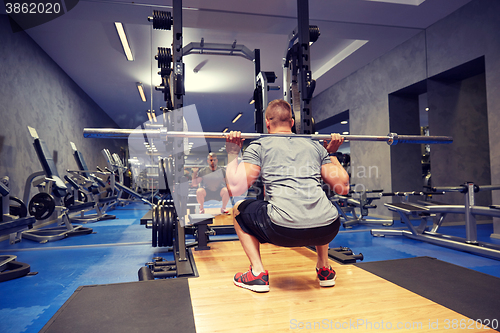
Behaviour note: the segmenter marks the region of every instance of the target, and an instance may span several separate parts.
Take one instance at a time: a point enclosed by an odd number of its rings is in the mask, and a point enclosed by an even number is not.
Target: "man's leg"
[[[328,261],[328,254],[329,244],[324,244],[326,245],[316,246],[317,258],[317,263],[316,268],[317,276],[319,280],[320,287],[331,287],[335,285],[336,275],[335,271],[331,267]]]
[[[263,265],[260,254],[260,242],[253,236],[247,233],[242,230],[239,224],[236,220],[236,216],[239,215],[238,208],[242,201],[238,201],[233,208],[233,221],[234,227],[239,238],[241,244],[251,264],[253,273],[258,274],[265,271]]]
[[[200,207],[200,213],[204,213],[204,203],[206,195],[206,193],[205,189],[200,187],[201,188],[198,188],[196,192],[197,202],[199,203]]]
[[[324,244],[326,245],[316,246],[317,258],[317,268],[320,269],[324,267],[329,267],[328,259],[328,254],[329,244]]]
[[[225,187],[221,189],[220,194],[220,195],[222,199],[222,206],[221,210],[224,211],[226,210],[226,207],[228,203],[230,195],[229,197],[229,194],[228,189]]]

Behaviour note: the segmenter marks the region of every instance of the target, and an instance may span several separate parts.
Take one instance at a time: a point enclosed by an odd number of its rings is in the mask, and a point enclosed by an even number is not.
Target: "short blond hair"
[[[292,112],[291,107],[289,103],[283,100],[274,100],[269,103],[267,108],[265,112],[265,118],[269,121],[271,125],[275,126],[284,125],[288,125],[292,126]]]

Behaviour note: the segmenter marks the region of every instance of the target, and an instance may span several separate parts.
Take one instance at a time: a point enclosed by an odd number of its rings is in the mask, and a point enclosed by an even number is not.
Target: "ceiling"
[[[158,47],[171,47],[172,31],[153,30],[147,18],[155,10],[172,11],[172,0],[139,0],[139,2],[98,0],[81,0],[74,8],[59,18],[26,31],[33,39],[121,128],[136,128],[148,119],[145,110],[152,109],[159,113],[160,106],[164,106],[163,94],[151,88],[161,83],[155,57]],[[451,13],[472,0],[309,0],[310,24],[319,26],[321,36],[311,47],[311,64],[313,78],[317,80],[316,95]],[[206,43],[243,44],[251,50],[261,49],[261,70],[274,71],[278,77],[276,85],[282,85],[282,59],[286,50],[289,34],[297,25],[296,0],[258,0],[246,1],[224,0],[183,0],[183,45],[203,39]],[[195,105],[203,131],[219,132],[226,128],[254,133],[254,107],[248,103],[253,92],[254,78],[253,63],[241,57],[201,55],[191,55],[184,57],[186,71],[184,105]],[[127,61],[113,22],[123,22],[135,61]],[[148,101],[142,103],[135,82],[143,82]],[[281,97],[282,91],[270,91],[269,100]],[[244,115],[234,124],[230,122],[239,111]]]

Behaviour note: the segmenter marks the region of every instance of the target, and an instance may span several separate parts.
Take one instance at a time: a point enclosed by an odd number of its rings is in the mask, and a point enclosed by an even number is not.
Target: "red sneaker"
[[[321,287],[331,287],[335,285],[336,275],[335,271],[333,270],[331,266],[328,268],[324,267],[320,269],[316,268],[317,275],[319,280],[319,283]]]
[[[261,273],[257,276],[253,274],[250,267],[249,271],[245,273],[240,272],[235,275],[233,281],[235,285],[244,288],[251,290],[255,292],[269,292],[269,275],[267,270]]]

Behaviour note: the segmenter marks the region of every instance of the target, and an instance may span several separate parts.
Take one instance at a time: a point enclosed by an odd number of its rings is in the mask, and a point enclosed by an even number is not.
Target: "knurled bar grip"
[[[147,129],[143,130],[129,129],[84,128],[84,137],[89,138],[127,139],[131,134],[142,135],[146,135],[151,138],[167,139],[165,137],[192,138],[225,139],[230,133],[212,132],[189,132],[171,131],[169,132],[165,129]],[[395,145],[399,143],[424,144],[449,144],[453,142],[453,138],[449,136],[430,136],[408,135],[399,135],[395,133],[391,133],[386,136],[356,135],[345,135],[341,136],[346,140],[353,141],[382,141],[386,142],[390,145]],[[264,137],[286,137],[291,134],[273,134],[251,133],[241,133],[241,137],[245,139],[258,139]],[[293,134],[294,137],[300,137],[309,138],[315,140],[330,140],[330,134]]]

